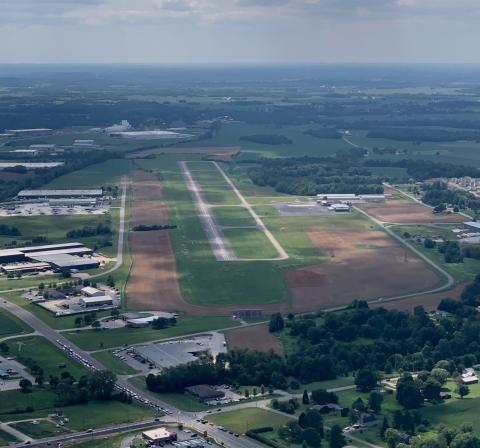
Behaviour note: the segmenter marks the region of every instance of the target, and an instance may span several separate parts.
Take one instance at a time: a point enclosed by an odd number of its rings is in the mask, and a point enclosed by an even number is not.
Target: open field
[[[57,428],[55,424],[49,421],[41,421],[37,424],[33,424],[29,421],[27,422],[21,422],[10,425],[14,428],[26,435],[35,439],[42,438],[51,437],[69,432],[65,428],[59,427]]]
[[[180,289],[175,257],[171,244],[169,231],[149,231],[147,232],[132,232],[129,236],[129,245],[133,260],[133,265],[127,286],[127,305],[130,309],[143,310],[162,310],[177,311],[183,302],[183,298]],[[134,174],[133,181],[132,225],[164,225],[168,224],[169,216],[166,206],[162,200],[162,186],[155,176],[147,172],[137,170]]]
[[[243,207],[230,207],[226,206],[224,207],[215,207],[213,211],[215,218],[216,222],[221,226],[226,227],[236,227],[255,226],[256,224],[254,220],[248,211],[248,210]]]
[[[91,188],[114,184],[118,182],[121,177],[128,174],[132,168],[132,161],[124,159],[113,159],[97,164],[91,165],[82,169],[57,178],[52,181],[44,187],[48,189],[77,188]]]
[[[255,408],[247,408],[234,411],[226,412],[216,415],[208,416],[207,420],[214,423],[215,425],[224,427],[228,430],[241,434],[245,434],[248,430],[261,427],[273,427],[275,430],[292,420],[290,418],[285,416],[261,409]]]
[[[18,440],[10,434],[2,430],[0,430],[0,446],[6,446],[11,442],[15,442]]]
[[[34,336],[8,340],[9,352],[9,356],[16,356],[20,363],[25,363],[29,368],[29,361],[38,364],[43,369],[45,378],[47,378],[51,375],[55,376],[59,376],[63,371],[67,371],[77,379],[89,371],[75,360],[69,357],[43,337]],[[65,368],[58,367],[64,364]]]
[[[436,274],[421,260],[397,244],[385,232],[356,229],[332,229],[330,230],[313,230],[308,232],[309,237],[319,250],[331,256],[331,261],[321,265],[287,271],[285,276],[295,298],[294,305],[296,310],[306,309],[315,302],[319,309],[349,304],[353,298],[362,299],[371,299],[409,293],[435,287],[439,280]],[[361,285],[353,297],[352,285]]]
[[[6,311],[1,309],[0,314],[0,338],[2,337],[9,336],[21,333],[28,333],[33,332],[31,328],[20,320]]]
[[[419,203],[403,199],[401,200],[393,200],[378,204],[362,204],[360,208],[373,215],[380,220],[384,222],[397,223],[448,223],[461,222],[465,221],[466,217],[456,214],[433,214],[432,209]]]
[[[278,338],[268,331],[268,324],[260,324],[253,326],[229,330],[224,333],[226,339],[227,345],[229,349],[246,349],[263,352],[267,352],[272,351],[280,355],[284,353],[283,348]]]
[[[256,228],[229,228],[227,229],[223,229],[223,233],[227,239],[234,253],[238,259],[244,260],[273,259],[277,257],[278,253],[266,236],[264,232]]]
[[[93,354],[92,356],[99,361],[108,369],[118,375],[131,375],[137,373],[137,371],[116,357],[109,351],[98,352]]]
[[[157,330],[150,327],[140,328],[130,328],[126,327],[108,330],[87,330],[79,331],[65,332],[62,334],[84,350],[97,350],[118,347],[125,344],[134,344],[183,336],[190,334],[211,331],[219,329],[237,327],[239,323],[227,317],[179,317],[176,325],[165,329]]]
[[[222,160],[226,161],[239,154],[241,149],[239,146],[233,147],[194,147],[188,146],[183,147],[180,146],[176,147],[162,147],[138,151],[128,154],[127,158],[143,158],[151,155],[172,154],[199,154],[206,155],[217,160]]]

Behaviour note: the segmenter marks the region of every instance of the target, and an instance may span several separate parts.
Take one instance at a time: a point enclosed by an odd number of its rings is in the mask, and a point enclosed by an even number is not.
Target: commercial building
[[[9,129],[4,131],[9,134],[13,134],[14,137],[24,137],[45,136],[53,134],[53,130],[48,128],[34,128],[32,129]]]
[[[96,145],[95,140],[87,139],[83,140],[75,140],[73,144],[73,147],[76,148],[92,148],[96,147]]]
[[[71,189],[61,190],[52,190],[40,189],[38,190],[22,190],[18,193],[17,197],[20,199],[38,199],[61,198],[99,198],[103,196],[103,189],[81,189],[75,190]]]
[[[38,150],[34,149],[19,149],[15,150],[9,151],[10,153],[24,155],[37,156],[39,152]]]
[[[209,385],[195,385],[197,386],[192,386],[184,388],[185,392],[186,392],[192,395],[202,401],[207,401],[211,400],[218,399],[225,397],[225,392],[216,389]]]
[[[104,292],[98,289],[93,287],[88,286],[82,288],[81,291],[82,294],[88,297],[100,297],[105,295]]]
[[[350,210],[350,206],[346,204],[333,204],[327,208],[329,208],[329,210],[336,212],[349,212]]]
[[[33,144],[29,146],[30,151],[31,150],[40,151],[51,151],[56,149],[56,145],[54,144]]]
[[[474,221],[468,221],[463,223],[464,226],[471,230],[478,231],[476,232],[480,231],[480,222]]]
[[[53,268],[57,270],[84,269],[95,269],[100,266],[100,262],[96,259],[90,258],[86,258],[63,253],[57,253],[59,254],[54,254],[34,255],[36,256],[29,255],[29,257],[37,261],[49,263]]]
[[[173,442],[177,440],[177,433],[168,430],[164,427],[160,427],[150,430],[146,431],[142,433],[142,438],[147,441],[154,444],[158,444],[168,442]]]
[[[317,202],[323,202],[321,201],[332,202],[383,202],[387,199],[385,194],[359,194],[361,195],[353,194],[336,194],[326,193],[324,194],[317,194]]]
[[[32,272],[36,272],[49,270],[52,267],[48,263],[36,262],[29,262],[25,263],[19,263],[11,264],[4,266],[0,266],[0,270],[7,274],[25,273]]]
[[[109,307],[113,306],[113,298],[109,296],[105,295],[101,296],[95,297],[83,297],[79,299],[79,302],[82,307],[87,308],[96,308],[105,306],[109,306]]]

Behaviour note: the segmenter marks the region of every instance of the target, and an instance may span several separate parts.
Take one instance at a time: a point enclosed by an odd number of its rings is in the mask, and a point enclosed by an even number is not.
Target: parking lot
[[[147,373],[156,373],[166,368],[183,364],[194,361],[203,354],[209,354],[215,357],[220,353],[224,353],[227,351],[225,339],[223,333],[212,332],[203,336],[160,343],[152,343],[113,351],[114,356],[125,362],[135,369]]]
[[[21,364],[15,360],[0,356],[0,370],[8,373],[9,377],[4,379],[0,379],[0,391],[14,390],[19,389],[19,383],[20,379],[25,378],[34,383],[34,378],[27,372],[25,367]]]
[[[328,207],[320,205],[313,201],[303,202],[297,201],[295,202],[279,202],[271,204],[279,211],[282,216],[329,216],[336,213],[336,212],[329,210]]]
[[[95,215],[107,214],[109,211],[109,206],[107,205],[90,206],[76,205],[52,205],[47,202],[43,202],[41,203],[20,203],[13,205],[4,206],[0,207],[0,216],[28,216],[51,215],[86,215],[90,214]]]

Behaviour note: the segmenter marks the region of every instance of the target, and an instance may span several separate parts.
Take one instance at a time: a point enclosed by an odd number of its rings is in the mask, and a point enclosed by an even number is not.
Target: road
[[[146,393],[141,389],[129,383],[127,377],[119,377],[117,381],[119,385],[129,389],[138,395],[141,400],[148,400],[161,407],[171,410],[175,416],[175,421],[183,422],[187,426],[202,432],[207,429],[210,436],[219,442],[223,442],[227,447],[238,448],[258,448],[258,445],[245,438],[237,438],[214,427],[205,428],[205,426],[196,421],[196,414],[182,411],[159,399],[155,396]],[[10,312],[33,328],[36,332],[44,337],[57,347],[62,349],[62,344],[66,345],[92,365],[97,369],[102,370],[106,367],[87,352],[74,345],[59,332],[51,328],[41,320],[28,311],[17,305],[0,298],[0,307]],[[71,438],[67,440],[75,440],[76,434],[67,436]],[[79,437],[83,437],[80,433]]]
[[[270,260],[284,260],[290,258],[286,252],[277,240],[263,222],[252,207],[240,192],[233,182],[231,180],[217,162],[212,162],[222,175],[225,180],[235,193],[241,202],[242,206],[246,208],[254,219],[258,229],[262,231],[266,236],[277,251],[279,255],[279,257],[267,259]]]

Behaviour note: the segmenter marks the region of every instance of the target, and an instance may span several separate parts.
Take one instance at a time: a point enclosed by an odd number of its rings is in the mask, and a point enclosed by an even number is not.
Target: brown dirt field
[[[169,216],[167,207],[162,201],[162,188],[161,184],[155,176],[151,173],[137,170],[133,174],[133,194],[134,200],[132,206],[132,226],[136,226],[141,224],[150,225],[164,225],[169,224]]]
[[[143,158],[150,155],[169,154],[206,154],[217,160],[227,161],[240,153],[242,147],[165,147],[167,148],[159,147],[128,154],[126,158]]]
[[[448,223],[463,222],[466,218],[458,214],[446,215],[437,215],[433,214],[430,208],[421,204],[402,199],[400,200],[392,200],[385,203],[377,204],[362,204],[360,208],[373,215],[381,221],[393,223],[403,223],[407,224],[416,223]]]
[[[269,332],[267,324],[261,324],[257,325],[225,331],[225,336],[227,343],[228,349],[245,349],[254,350],[267,353],[271,351],[279,355],[284,356],[283,348],[277,337]]]
[[[355,299],[362,299],[366,300],[403,294],[432,288],[438,283],[438,276],[427,264],[400,246],[384,232],[356,229],[331,229],[306,232],[310,239],[323,252],[329,254],[333,257],[331,261],[320,265],[290,270],[284,274],[293,297],[293,311],[297,312],[315,309],[335,307],[348,304]]]
[[[399,301],[386,302],[382,304],[377,304],[371,305],[371,308],[377,308],[394,309],[404,311],[413,311],[415,307],[420,305],[424,307],[425,310],[432,311],[436,309],[438,305],[443,299],[448,298],[458,300],[464,288],[468,282],[464,282],[459,284],[455,287],[453,289],[438,293],[428,294],[415,296],[407,299],[397,300]]]
[[[176,311],[179,303],[183,301],[179,285],[176,267],[176,262],[168,232],[160,231],[151,231],[147,232],[134,232],[130,234],[130,249],[134,258],[133,266],[127,286],[128,308],[134,310],[153,310]]]

